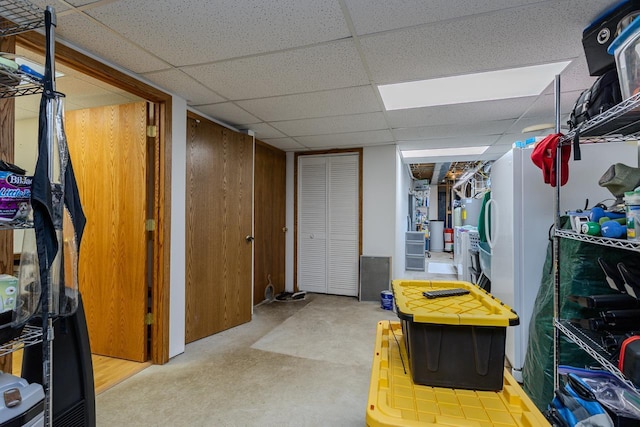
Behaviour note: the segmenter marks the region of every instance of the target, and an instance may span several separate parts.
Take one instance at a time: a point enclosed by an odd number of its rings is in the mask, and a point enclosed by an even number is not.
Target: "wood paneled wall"
[[[2,99],[0,102],[0,159],[10,162],[14,162],[14,143],[15,99]],[[13,247],[13,230],[2,230],[0,233],[0,274],[9,274],[13,275],[13,264],[14,260]],[[0,51],[14,53],[15,51],[15,37],[0,37]],[[0,357],[0,370],[7,372],[11,372],[12,368],[12,359],[10,355],[8,356]]]
[[[262,302],[265,298],[265,291],[270,276],[276,295],[285,289],[285,241],[286,233],[285,229],[286,171],[286,153],[256,140],[255,157],[255,187],[254,228],[255,232],[254,253],[254,305]]]

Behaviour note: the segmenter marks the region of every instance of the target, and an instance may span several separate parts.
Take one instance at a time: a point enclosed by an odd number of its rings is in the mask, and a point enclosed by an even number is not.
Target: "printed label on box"
[[[0,171],[0,222],[23,223],[27,221],[31,208],[30,200],[31,196],[31,192],[32,176],[17,175],[13,173],[4,171]]]

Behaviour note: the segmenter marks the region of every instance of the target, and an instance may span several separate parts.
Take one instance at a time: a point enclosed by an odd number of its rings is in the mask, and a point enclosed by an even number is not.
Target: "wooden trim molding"
[[[359,210],[359,216],[358,223],[359,225],[358,240],[359,255],[362,255],[363,219],[363,156],[363,148],[336,149],[305,152],[296,152],[294,158],[294,249],[294,292],[298,292],[297,273],[298,264],[297,260],[298,224],[298,160],[299,156],[319,155],[342,154],[358,154],[359,172],[359,198],[358,202]]]
[[[11,98],[0,100],[0,159],[14,163],[15,145],[15,100]],[[14,262],[13,245],[14,247],[13,231],[9,230],[0,231],[0,273],[13,275]],[[15,53],[15,36],[0,38],[0,51],[11,53]],[[0,369],[4,372],[12,372],[12,354],[4,356],[0,357]]]
[[[151,329],[151,361],[155,364],[165,364],[169,359],[169,338],[170,244],[171,180],[171,157],[172,141],[171,137],[172,123],[172,97],[168,94],[59,42],[56,42],[55,50],[57,62],[147,100],[157,104],[159,108],[158,128],[159,132],[159,150],[153,165],[156,169],[156,180],[155,197],[156,205],[153,209],[157,235],[154,239],[153,259],[152,310],[155,319]],[[18,45],[30,50],[44,55],[45,37],[37,32],[27,32],[16,36]]]

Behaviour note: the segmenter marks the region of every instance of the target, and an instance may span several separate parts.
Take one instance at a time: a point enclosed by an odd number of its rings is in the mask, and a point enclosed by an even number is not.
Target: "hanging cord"
[[[393,330],[391,323],[391,320],[389,320],[389,328],[398,346],[399,353],[401,362],[403,367],[404,373],[405,374],[407,374],[406,367],[402,356],[401,347],[397,337],[394,331]]]

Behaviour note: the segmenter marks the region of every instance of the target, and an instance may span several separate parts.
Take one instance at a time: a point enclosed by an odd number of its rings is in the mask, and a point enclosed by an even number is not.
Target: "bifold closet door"
[[[250,136],[229,130],[205,119],[196,119],[189,117],[187,122],[186,253],[186,341],[191,342],[251,320],[252,300],[252,206],[253,178],[253,140]]]
[[[300,156],[298,171],[298,264],[297,268],[298,274],[298,288],[305,291],[323,293],[327,293],[327,197],[327,170],[326,157],[314,157]]]
[[[334,156],[300,156],[298,167],[298,286],[300,290],[341,295],[357,296],[358,292],[359,224],[359,155],[336,155]]]

